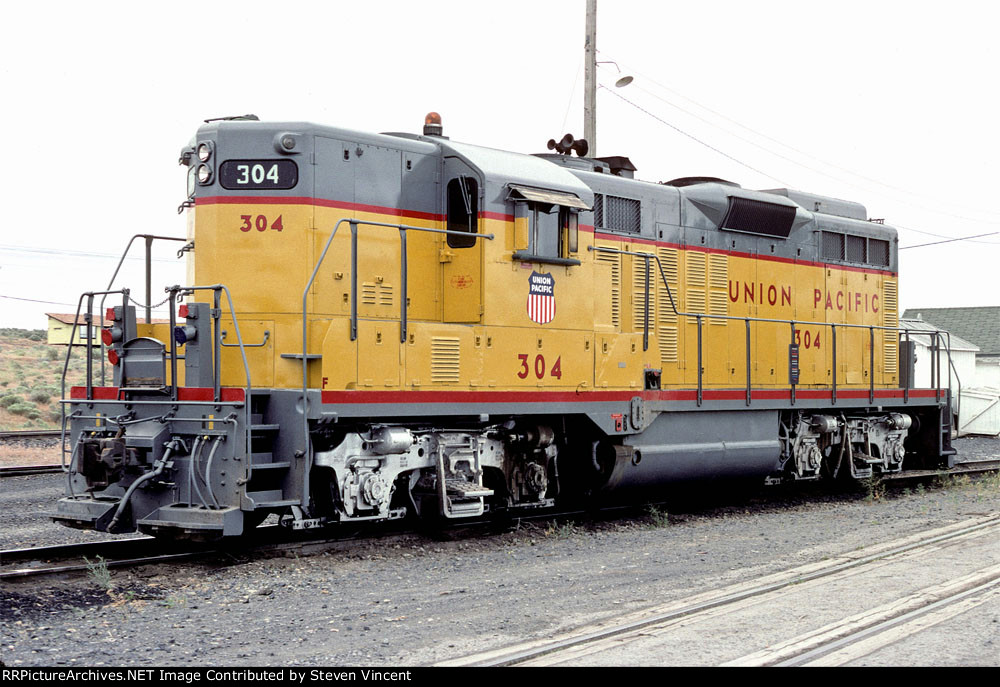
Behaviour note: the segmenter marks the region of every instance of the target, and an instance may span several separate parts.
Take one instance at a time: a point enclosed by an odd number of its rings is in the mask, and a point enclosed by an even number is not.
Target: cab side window
[[[558,206],[539,203],[529,203],[529,224],[531,237],[529,246],[529,250],[536,255],[541,256],[555,257],[559,255],[559,219],[560,215]]]
[[[570,253],[578,253],[579,237],[579,216],[578,212],[570,208],[564,207],[560,207],[560,257],[570,257]]]
[[[570,258],[572,253],[578,252],[578,212],[568,207],[550,204],[530,202],[523,204],[523,211],[527,217],[529,229],[529,252],[536,256],[545,257]]]
[[[449,181],[447,188],[447,230],[478,234],[478,212],[479,197],[477,181],[473,178],[465,176],[460,176]],[[467,237],[450,234],[446,236],[448,246],[454,248],[464,248],[476,245],[476,236]]]

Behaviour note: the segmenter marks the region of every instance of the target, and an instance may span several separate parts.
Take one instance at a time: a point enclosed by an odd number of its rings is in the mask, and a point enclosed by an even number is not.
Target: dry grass
[[[0,329],[0,431],[31,429],[51,429],[58,428],[60,384],[66,351],[65,346],[51,346],[45,342],[45,332],[41,330]],[[77,348],[74,353],[67,379],[67,393],[70,386],[83,384],[86,366],[83,348]]]
[[[50,465],[58,463],[61,459],[60,452],[57,446],[39,447],[0,446],[0,466]]]

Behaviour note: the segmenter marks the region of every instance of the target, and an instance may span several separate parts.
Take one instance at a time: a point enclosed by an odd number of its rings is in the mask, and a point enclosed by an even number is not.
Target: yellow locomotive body
[[[881,388],[898,388],[897,337],[880,328],[897,326],[897,276],[886,270],[823,264],[614,236],[581,225],[577,266],[548,265],[559,286],[556,316],[543,329],[526,319],[524,303],[509,297],[522,292],[537,264],[513,259],[518,232],[513,217],[479,217],[478,233],[495,235],[498,240],[470,249],[450,249],[443,234],[429,234],[409,239],[409,278],[409,338],[399,342],[400,247],[397,231],[373,226],[358,240],[358,338],[350,342],[350,235],[346,231],[334,238],[322,270],[331,277],[310,295],[309,350],[322,355],[321,365],[310,365],[309,385],[330,391],[355,390],[545,391],[642,390],[642,369],[662,369],[662,389],[690,388],[696,384],[697,321],[693,316],[679,316],[676,311],[703,315],[703,383],[706,388],[741,388],[747,380],[745,322],[711,316],[749,317],[790,322],[751,322],[751,379],[753,388],[789,388],[788,346],[792,341],[790,321],[876,327],[874,369],[869,368],[870,338],[867,329],[841,329],[838,333],[837,372],[842,388]],[[248,353],[254,386],[301,388],[301,365],[288,354],[300,354],[302,313],[296,310],[305,280],[338,220],[353,220],[446,229],[441,219],[297,204],[241,202],[198,204],[196,215],[198,253],[226,254],[226,260],[194,261],[194,283],[225,283],[239,296],[240,324],[248,341],[260,341],[270,331],[266,347]],[[801,324],[795,330],[801,353],[799,388],[830,388],[834,375],[832,330],[815,324]],[[653,261],[649,278],[649,347],[643,350],[646,291],[645,258],[588,251],[592,245],[658,256],[665,280]],[[236,351],[224,353],[223,384],[239,387],[245,381]],[[240,232],[245,217],[282,221],[283,232]],[[262,261],[281,269],[262,269]]]
[[[718,179],[682,179],[662,185],[635,181],[628,159],[514,154],[453,142],[432,127],[424,135],[368,134],[301,123],[271,124],[237,119],[204,125],[181,159],[189,168],[188,286],[171,287],[171,308],[186,296],[176,328],[136,324],[126,304],[114,312],[115,387],[73,391],[73,436],[80,456],[57,520],[100,529],[236,534],[269,512],[283,513],[298,528],[334,521],[401,517],[407,511],[450,518],[480,515],[489,508],[530,508],[687,479],[741,478],[808,479],[846,474],[856,477],[937,463],[951,456],[947,389],[912,389],[899,353],[895,231],[867,219],[862,205],[790,190],[751,191]],[[95,404],[119,423],[124,439],[88,414]]]

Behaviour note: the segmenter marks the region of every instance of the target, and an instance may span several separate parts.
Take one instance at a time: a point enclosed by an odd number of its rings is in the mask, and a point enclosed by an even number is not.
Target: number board
[[[227,189],[292,189],[298,182],[298,172],[296,163],[291,160],[226,160],[221,164],[219,172],[219,179],[222,186]]]

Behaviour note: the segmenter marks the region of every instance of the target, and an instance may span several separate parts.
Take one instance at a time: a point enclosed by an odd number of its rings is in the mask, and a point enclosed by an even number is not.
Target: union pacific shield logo
[[[550,272],[542,274],[533,271],[529,279],[529,292],[527,302],[527,314],[532,321],[541,324],[546,324],[554,318],[555,312],[554,279]]]

